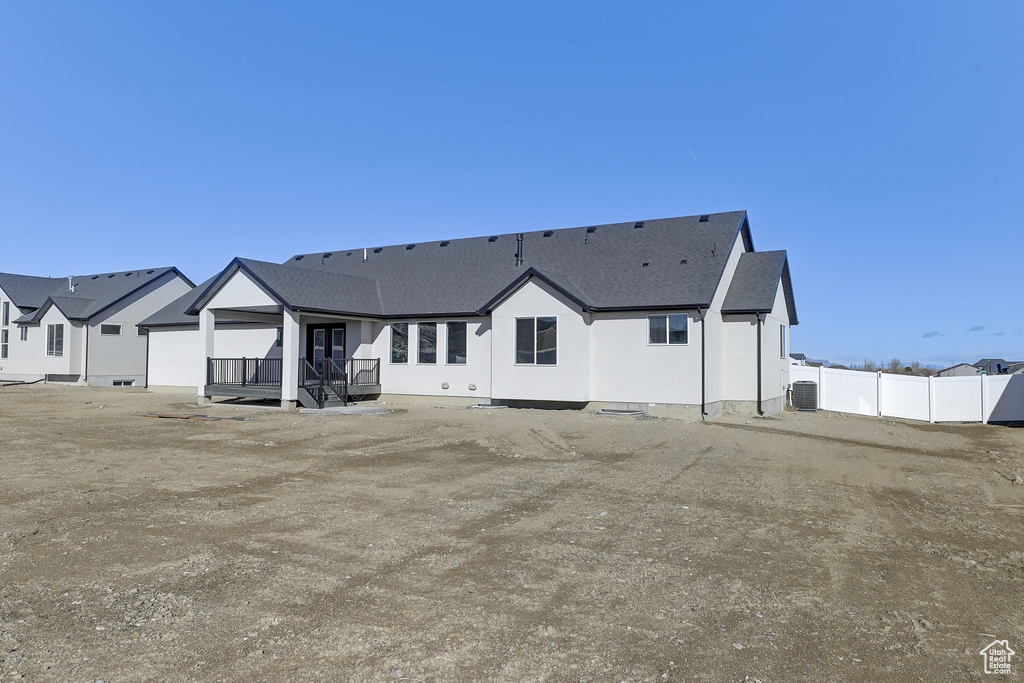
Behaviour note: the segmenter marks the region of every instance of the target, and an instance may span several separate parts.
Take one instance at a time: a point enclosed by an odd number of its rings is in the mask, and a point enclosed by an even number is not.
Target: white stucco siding
[[[42,374],[49,375],[74,376],[82,374],[82,359],[84,328],[82,324],[70,322],[55,306],[51,306],[40,320],[38,342],[32,345],[37,347],[38,366]],[[46,356],[47,325],[63,325],[63,354],[59,356]]]
[[[29,339],[21,341],[21,327],[13,323],[22,314],[4,290],[0,287],[0,307],[3,302],[8,302],[9,318],[9,325],[0,327],[8,331],[8,358],[0,358],[0,379],[26,381],[32,381],[44,377],[40,361],[45,352],[45,327],[41,334],[38,326],[29,327]]]
[[[380,358],[380,380],[383,393],[391,394],[490,398],[491,320],[484,317],[454,317],[449,319],[427,320],[413,319],[389,321],[385,323],[372,323],[366,326],[371,339],[367,357]],[[448,353],[446,323],[450,322],[467,322],[466,359],[465,364],[450,364],[446,362]],[[418,363],[419,325],[423,322],[437,322],[437,363]],[[409,324],[409,359],[407,363],[391,363],[391,322]],[[442,388],[444,383],[448,384],[448,389]]]
[[[236,324],[218,324],[215,329],[213,358],[282,358],[281,347],[277,346],[278,335],[277,326],[270,327],[262,325]]]
[[[757,355],[757,315],[724,315],[722,327],[723,353],[725,361],[722,367],[722,385],[723,399],[731,401],[756,401]]]
[[[237,271],[220,289],[206,305],[205,308],[213,309],[224,308],[250,308],[258,306],[271,306],[281,304],[265,292],[242,271]]]
[[[777,290],[772,311],[766,318],[762,350],[763,354],[762,399],[783,397],[789,384],[789,370],[790,366],[789,351],[790,323],[783,285],[780,280]],[[784,331],[784,345],[780,343],[780,326]]]
[[[532,278],[492,312],[492,399],[575,402],[591,401],[590,380],[591,331],[589,324],[589,314],[585,316],[577,305],[540,280]],[[552,317],[557,319],[557,344],[556,365],[516,364],[515,335],[516,318]]]
[[[152,328],[149,335],[149,362],[147,383],[151,386],[196,387],[196,377],[200,374],[203,363],[201,338],[197,328]]]
[[[625,313],[595,313],[590,327],[591,349],[590,377],[591,381],[591,400],[606,402],[681,404],[696,405],[700,403],[701,381],[700,321],[695,313],[684,311],[668,311],[660,314],[684,313],[688,315],[687,345],[649,344],[648,316],[645,312]]]

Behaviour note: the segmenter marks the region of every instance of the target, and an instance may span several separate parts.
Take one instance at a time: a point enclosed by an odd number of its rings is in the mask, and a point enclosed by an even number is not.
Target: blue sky
[[[985,356],[1024,360],[1020,224],[1024,199],[1024,4],[1015,2],[701,3],[189,2],[57,2],[10,0],[0,5],[0,271],[54,276],[175,264],[198,283],[221,269],[235,255],[280,262],[295,253],[745,209],[758,250],[788,249],[801,323],[792,333],[793,350],[845,363],[896,357],[944,366]]]

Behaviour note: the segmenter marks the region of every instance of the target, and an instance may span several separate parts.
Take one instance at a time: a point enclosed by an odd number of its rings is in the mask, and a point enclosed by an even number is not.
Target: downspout
[[[698,306],[697,313],[701,323],[701,419],[704,420],[708,414],[706,411],[706,358],[705,351],[706,347],[705,340],[705,313]]]
[[[87,386],[88,384],[88,372],[89,350],[89,332],[90,326],[87,319],[84,326],[85,328],[85,358],[82,378]]]
[[[762,403],[762,330],[764,321],[762,314],[758,313],[757,316],[757,373],[757,379],[756,383],[757,389],[757,412],[758,416],[763,416]]]
[[[149,328],[145,328],[146,330],[146,354],[145,369],[144,388],[148,388],[149,357],[150,347]]]

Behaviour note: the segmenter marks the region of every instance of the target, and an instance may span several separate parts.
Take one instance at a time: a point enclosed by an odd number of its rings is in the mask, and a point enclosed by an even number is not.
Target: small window
[[[120,380],[116,379],[112,381],[112,385],[116,387],[119,386],[134,386],[134,379],[122,379]]]
[[[437,357],[437,323],[429,322],[422,322],[417,325],[418,329],[418,363],[431,364],[436,363]]]
[[[684,314],[664,315],[649,316],[649,344],[654,345],[668,344],[673,345],[684,345],[688,343],[688,317]]]
[[[29,328],[26,326],[22,326],[20,329],[20,341],[28,341],[28,334]]]
[[[4,359],[8,358],[9,338],[9,329],[2,329],[0,332],[0,359]]]
[[[467,350],[467,322],[446,322],[447,340],[447,363],[452,364],[466,364]]]
[[[515,363],[520,364],[556,365],[557,361],[557,319],[553,317],[528,318],[516,319],[516,332]]]
[[[786,330],[785,326],[780,324],[779,328],[780,334],[780,358],[786,358]]]
[[[10,312],[10,302],[5,300],[2,304],[2,326],[9,326]]]
[[[277,327],[276,331],[275,348],[283,348],[283,327]]]
[[[137,327],[137,336],[148,336],[149,332],[148,328],[144,327]]]
[[[112,335],[117,336],[121,335],[121,325],[107,324],[101,324],[101,335]]]
[[[58,357],[63,355],[63,324],[48,324],[47,329],[46,356]]]
[[[391,363],[408,363],[408,323],[393,323],[390,325],[391,333]]]

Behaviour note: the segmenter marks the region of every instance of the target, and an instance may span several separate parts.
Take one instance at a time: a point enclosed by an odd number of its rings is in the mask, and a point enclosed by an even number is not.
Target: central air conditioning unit
[[[792,396],[792,403],[795,409],[799,411],[817,411],[818,406],[817,383],[812,381],[798,381],[793,383]]]

